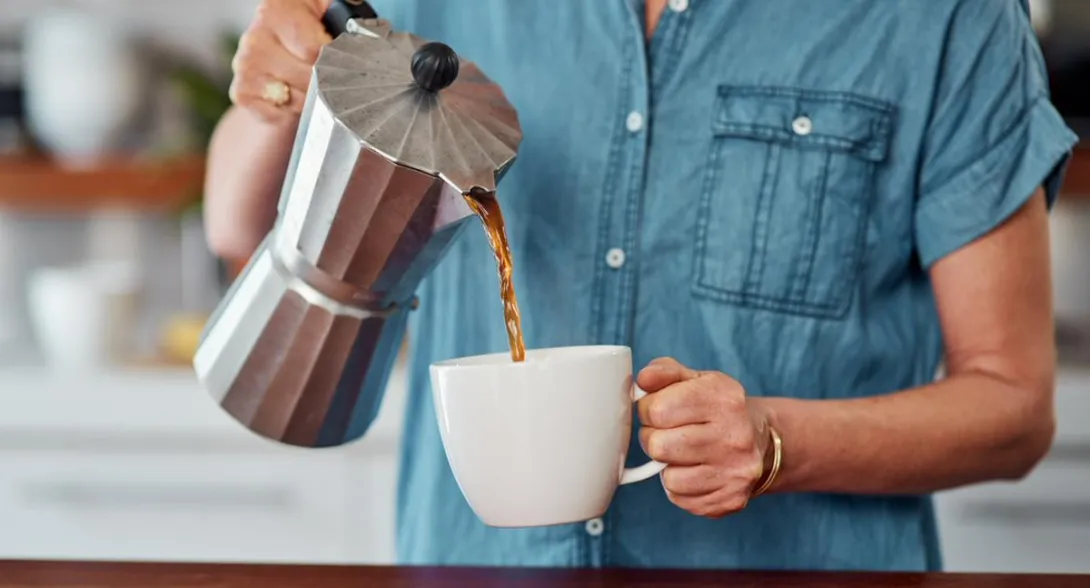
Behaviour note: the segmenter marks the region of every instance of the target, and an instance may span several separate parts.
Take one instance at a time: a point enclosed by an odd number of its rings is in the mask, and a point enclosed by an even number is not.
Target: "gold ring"
[[[265,85],[262,97],[267,101],[278,107],[282,107],[290,101],[291,97],[290,87],[285,83],[281,81],[271,81]]]

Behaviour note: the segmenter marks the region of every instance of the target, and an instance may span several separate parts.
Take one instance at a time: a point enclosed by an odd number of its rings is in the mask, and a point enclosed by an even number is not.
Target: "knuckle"
[[[694,403],[706,407],[714,409],[723,407],[722,395],[712,382],[705,380],[702,384],[694,387],[693,392]]]
[[[702,385],[699,381],[683,382],[677,385],[679,404],[688,407],[700,405],[705,403],[708,396],[706,386]]]
[[[662,482],[667,491],[672,492],[679,492],[680,488],[679,485],[678,476],[674,468],[667,467],[662,473]]]
[[[257,28],[271,27],[271,23],[275,21],[275,17],[279,6],[275,0],[264,0],[257,6],[252,23],[252,27]]]
[[[242,94],[240,81],[237,77],[231,84],[228,91],[229,98],[236,104],[243,105],[246,101],[246,97]]]
[[[663,473],[663,483],[668,491],[676,493],[684,493],[688,488],[689,483],[684,474],[675,468],[666,468]]]
[[[248,73],[252,70],[252,57],[250,57],[249,52],[241,48],[239,51],[234,57],[231,63],[232,69],[236,76],[240,75],[244,75]]]
[[[724,389],[730,385],[728,384],[732,381],[731,378],[721,371],[710,371],[704,373],[705,379],[714,384],[717,389]]]
[[[734,513],[739,512],[745,509],[748,503],[748,499],[744,496],[740,495],[735,495],[728,498],[722,503],[721,508],[724,514]]]
[[[670,407],[660,400],[658,401],[652,400],[647,407],[647,414],[651,423],[666,423],[671,411]]]
[[[746,508],[748,501],[744,496],[732,495],[724,498],[720,498],[716,500],[709,500],[700,506],[700,515],[709,518],[716,519],[740,512]]]
[[[763,467],[757,462],[747,460],[744,464],[740,464],[731,470],[729,476],[731,480],[731,486],[740,489],[749,489],[760,479],[763,473]]]
[[[298,39],[302,38],[304,30],[303,23],[297,19],[289,19],[291,20],[286,20],[280,28],[280,32],[285,36],[291,39]]]
[[[723,372],[716,371],[714,372],[705,372],[705,379],[708,383],[712,385],[719,394],[727,396],[737,396],[741,390],[741,386],[734,378]]]
[[[668,449],[665,436],[658,432],[653,432],[648,435],[646,451],[651,458],[657,461],[664,461],[668,456]]]
[[[306,63],[311,64],[317,61],[320,55],[322,47],[320,45],[313,43],[308,43],[300,49],[304,52],[304,59]]]
[[[731,410],[744,410],[746,405],[746,400],[744,394],[742,394],[739,388],[730,382],[720,380],[717,384],[716,389],[716,394],[718,399],[721,404]]]
[[[720,509],[710,504],[705,503],[694,508],[693,513],[699,516],[709,518],[717,518],[722,515]]]
[[[232,59],[232,68],[237,73],[244,73],[252,71],[258,68],[261,52],[260,41],[251,33],[246,33],[239,41],[238,49]]]
[[[713,372],[704,372],[691,381],[694,388],[704,394],[718,394],[719,391],[717,375]]]
[[[740,427],[727,436],[728,446],[737,451],[749,451],[753,449],[755,444],[755,437],[753,431],[748,428],[742,428]]]
[[[671,365],[676,362],[671,357],[667,356],[660,356],[655,358],[649,363],[652,365],[664,366]]]

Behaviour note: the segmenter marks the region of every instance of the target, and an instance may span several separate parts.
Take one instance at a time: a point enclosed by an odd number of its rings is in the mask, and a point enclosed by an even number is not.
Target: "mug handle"
[[[632,468],[624,468],[619,484],[623,485],[645,480],[660,473],[667,465],[653,460],[640,466]],[[633,403],[637,402],[648,394],[633,383]]]

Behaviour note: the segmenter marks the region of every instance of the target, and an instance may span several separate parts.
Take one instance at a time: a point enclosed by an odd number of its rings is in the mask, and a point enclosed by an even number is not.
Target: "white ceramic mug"
[[[666,466],[654,461],[627,470],[624,466],[631,435],[633,403],[645,394],[634,385],[631,349],[623,346],[580,346],[528,350],[525,362],[513,363],[508,352],[442,361],[430,366],[434,402],[444,448],[458,485],[474,512],[487,525],[498,527],[525,527],[561,524],[589,520],[604,514],[618,485],[645,480],[659,473]]]

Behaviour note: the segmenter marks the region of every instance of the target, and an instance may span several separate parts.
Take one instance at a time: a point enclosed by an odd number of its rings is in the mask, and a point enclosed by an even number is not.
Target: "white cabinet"
[[[1067,369],[1060,372],[1057,393],[1058,430],[1052,451],[1031,475],[1019,482],[982,484],[940,494],[936,501],[946,567],[951,571],[1048,572],[1061,573],[1090,572],[1090,370]]]
[[[390,563],[394,561],[394,507],[404,390],[404,367],[399,363],[377,422],[364,440],[340,449],[307,450],[272,444],[245,431],[202,393],[189,372],[131,371],[67,378],[36,370],[0,370],[0,558],[27,558],[346,563]],[[1057,394],[1059,429],[1053,451],[1031,476],[1022,482],[984,484],[938,495],[937,505],[945,559],[950,571],[1090,572],[1090,369],[1061,371]]]
[[[289,460],[277,456],[180,455],[92,456],[82,459],[72,455],[22,456],[0,460],[6,473],[0,488],[0,520],[5,521],[0,536],[0,553],[7,557],[67,556],[93,559],[264,560],[336,561],[347,558],[347,491],[341,459],[325,457]]]
[[[0,548],[0,558],[28,558],[337,563],[388,563],[394,560],[394,504],[404,373],[399,365],[377,423],[363,441],[341,448],[310,450],[284,446],[258,438],[230,419],[199,387],[189,372],[133,371],[66,377],[37,370],[0,370]]]

